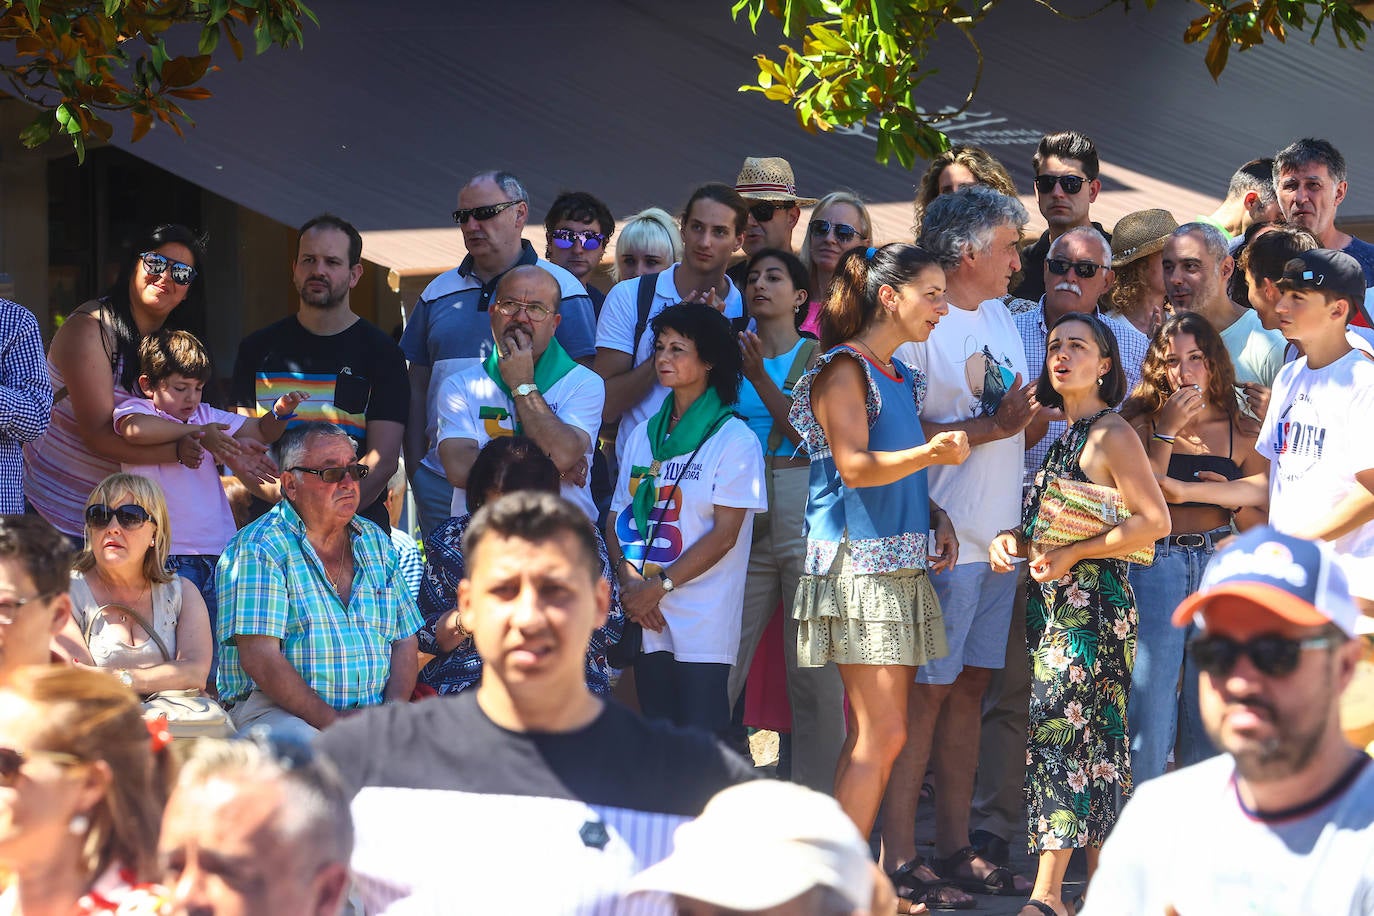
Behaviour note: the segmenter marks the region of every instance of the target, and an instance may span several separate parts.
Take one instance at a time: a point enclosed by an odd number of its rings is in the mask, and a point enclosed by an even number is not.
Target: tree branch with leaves
[[[744,15],[755,32],[764,15],[778,20],[789,43],[779,46],[780,56],[757,55],[758,80],[739,88],[792,107],[801,126],[812,132],[872,123],[877,133],[876,159],[885,165],[894,156],[903,167],[912,169],[917,158],[929,159],[948,148],[949,141],[938,125],[963,113],[975,99],[983,69],[983,56],[974,32],[1003,0],[735,0],[731,12],[737,20]],[[1359,8],[1368,4],[1354,0],[1192,0],[1203,10],[1183,32],[1184,43],[1206,43],[1205,65],[1214,80],[1221,78],[1232,48],[1243,51],[1265,43],[1267,37],[1284,43],[1290,34],[1309,34],[1313,44],[1328,26],[1340,47],[1363,48],[1371,22]],[[976,66],[962,105],[932,113],[920,104],[920,85],[931,72],[925,65],[936,44],[954,31],[971,46]],[[1064,19],[1086,19],[1113,8],[1130,11],[1133,0],[1109,0],[1084,16],[1066,13],[1050,0],[1033,0],[1048,13]],[[1157,0],[1137,0],[1149,10]]]
[[[210,59],[221,38],[228,43],[237,61],[244,59],[244,40],[250,38],[256,53],[303,43],[302,26],[305,19],[318,26],[314,13],[299,0],[38,0],[10,2],[0,15],[0,41],[13,44],[12,62],[0,64],[0,73],[9,81],[13,94],[41,110],[19,135],[27,148],[37,147],[57,135],[65,136],[83,161],[87,137],[109,140],[115,128],[106,115],[127,112],[132,120],[132,140],[140,140],[159,120],[179,135],[194,122],[181,103],[209,98],[212,92],[199,84],[215,68]],[[174,28],[198,28],[197,54],[171,54],[166,39]]]

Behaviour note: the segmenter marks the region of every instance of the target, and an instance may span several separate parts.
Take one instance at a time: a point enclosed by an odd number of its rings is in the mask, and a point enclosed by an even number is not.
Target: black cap
[[[1347,299],[1350,304],[1349,315],[1362,314],[1366,290],[1366,280],[1362,267],[1354,257],[1341,251],[1326,249],[1311,249],[1286,262],[1283,274],[1277,285],[1282,289],[1311,289]]]

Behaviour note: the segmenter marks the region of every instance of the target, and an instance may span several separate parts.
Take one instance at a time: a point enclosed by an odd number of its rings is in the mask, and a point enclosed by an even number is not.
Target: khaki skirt
[[[854,574],[847,544],[841,544],[829,574],[801,576],[793,614],[798,623],[798,666],[819,667],[830,661],[840,664],[919,666],[949,653],[939,601],[926,570],[906,569],[874,574]]]

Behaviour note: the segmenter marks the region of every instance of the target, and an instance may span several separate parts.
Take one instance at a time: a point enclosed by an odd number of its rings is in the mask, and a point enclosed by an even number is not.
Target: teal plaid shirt
[[[424,623],[399,566],[398,554],[387,535],[372,522],[355,518],[350,525],[355,574],[348,608],[343,607],[319,556],[307,539],[304,523],[292,505],[283,499],[275,508],[237,533],[223,552],[217,567],[218,635],[221,642],[217,681],[221,701],[227,708],[247,697],[254,685],[242,668],[235,640],[238,635],[263,635],[280,639],[283,656],[325,702],[339,710],[380,705],[390,672],[391,643],[414,635]]]

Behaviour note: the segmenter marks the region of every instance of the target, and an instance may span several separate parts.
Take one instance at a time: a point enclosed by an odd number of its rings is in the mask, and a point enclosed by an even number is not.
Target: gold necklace
[[[854,342],[858,344],[872,357],[874,362],[887,368],[889,372],[895,372],[895,368],[890,360],[885,361],[879,358],[869,345],[860,338],[854,337]]]

